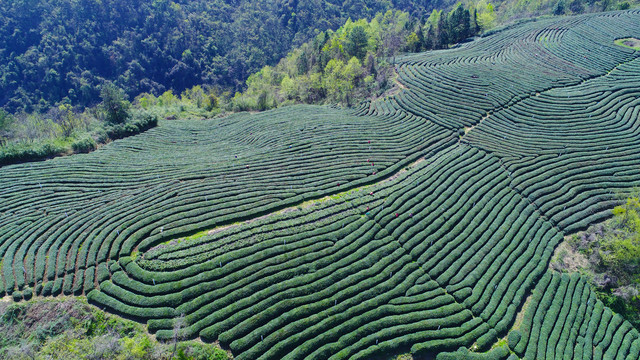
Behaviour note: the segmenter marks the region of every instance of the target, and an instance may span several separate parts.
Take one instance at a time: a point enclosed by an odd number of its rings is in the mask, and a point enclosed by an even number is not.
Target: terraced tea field
[[[146,323],[159,339],[172,339],[174,318],[184,315],[188,337],[221,342],[239,359],[373,359],[410,351],[415,357],[508,359],[581,358],[639,359],[640,332],[599,302],[582,278],[551,273],[547,265],[562,236],[608,217],[618,195],[640,185],[640,52],[614,43],[619,38],[640,38],[640,11],[628,11],[540,20],[514,26],[454,49],[412,55],[399,59],[397,67],[404,91],[350,111],[317,106],[294,106],[257,114],[243,114],[207,121],[165,121],[146,133],[110,144],[94,153],[0,168],[0,292],[17,300],[35,295],[84,294],[97,306]],[[506,336],[508,345],[483,353]],[[519,311],[525,317],[514,328]]]

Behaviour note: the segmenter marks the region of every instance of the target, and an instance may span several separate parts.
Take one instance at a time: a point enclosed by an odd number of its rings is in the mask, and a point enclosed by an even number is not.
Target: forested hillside
[[[467,40],[481,32],[495,16],[489,13],[487,8],[475,9],[458,4],[450,12],[434,10],[424,22],[413,17],[409,13],[397,10],[378,14],[370,21],[363,19],[356,21],[349,20],[336,31],[321,32],[312,40],[293,50],[275,66],[266,66],[247,79],[245,93],[236,93],[229,108],[236,110],[265,110],[269,108],[297,103],[320,104],[338,104],[349,106],[369,98],[380,96],[395,85],[394,59],[397,54],[447,48],[451,45]]]
[[[99,100],[100,88],[105,81],[113,82],[132,99],[142,93],[161,94],[170,89],[177,95],[184,90],[200,84],[232,93],[244,90],[246,79],[266,65],[274,65],[290,51],[315,37],[320,31],[335,30],[348,20],[371,19],[377,14],[392,10],[401,10],[410,14],[409,28],[420,28],[427,35],[432,10],[451,10],[456,2],[452,0],[371,0],[338,0],[211,0],[157,0],[151,1],[125,0],[18,0],[0,2],[0,106],[11,113],[43,111],[61,103],[82,107],[96,104]],[[466,9],[478,9],[485,30],[499,23],[535,15],[550,14],[560,15],[628,8],[638,0],[579,0],[497,1],[494,5],[485,0],[463,2]]]
[[[315,31],[312,40],[294,49],[274,67],[266,66],[248,78],[245,91],[231,94],[237,86],[211,81],[178,91],[199,76],[193,68],[185,69],[178,84],[167,90],[162,84],[138,94],[135,89],[151,81],[147,78],[138,81],[128,70],[121,76],[133,81],[130,87],[117,80],[115,85],[107,78],[96,78],[93,85],[66,84],[69,94],[85,94],[84,99],[72,99],[66,96],[53,106],[43,98],[36,88],[40,85],[37,74],[29,84],[34,88],[24,101],[39,99],[39,108],[24,108],[16,114],[11,114],[0,108],[0,166],[18,162],[38,160],[60,155],[93,150],[100,145],[124,135],[131,135],[148,128],[152,123],[139,119],[191,117],[208,118],[228,112],[265,109],[296,103],[336,103],[348,106],[373,96],[379,96],[393,85],[393,57],[400,53],[444,48],[464,40],[487,28],[487,24],[495,16],[487,5],[478,10],[458,4],[450,12],[433,10],[424,23],[418,11],[414,15],[400,10],[380,12],[370,21],[363,19],[353,21],[349,18],[338,30]],[[96,101],[92,93],[98,92],[103,103],[96,106],[84,107]],[[46,87],[50,94],[60,91],[60,87],[52,85]],[[140,70],[138,77],[147,76],[148,72]],[[123,128],[114,132],[112,128],[114,124]],[[37,63],[26,63],[25,66],[37,67]],[[150,74],[159,73],[160,64]],[[83,62],[90,63],[92,57],[88,56]],[[91,72],[83,71],[84,76],[91,76]],[[133,53],[118,58],[137,56]],[[140,65],[136,59],[129,64]],[[176,33],[176,39],[184,36],[180,33]],[[198,63],[205,63],[211,59],[204,59]],[[136,110],[129,113],[130,105]],[[129,92],[128,96],[118,86]],[[189,49],[185,53],[194,54]]]
[[[0,106],[10,111],[44,109],[63,100],[74,105],[91,105],[99,99],[99,87],[106,80],[113,81],[131,97],[143,92],[158,94],[170,89],[178,93],[194,85],[204,83],[234,90],[240,89],[248,76],[267,64],[274,64],[294,46],[309,40],[319,30],[336,29],[348,19],[370,18],[393,7],[417,14],[448,5],[443,1],[392,1],[280,0],[276,1],[220,0],[171,1],[167,0],[144,1],[140,0],[19,0],[0,2]]]

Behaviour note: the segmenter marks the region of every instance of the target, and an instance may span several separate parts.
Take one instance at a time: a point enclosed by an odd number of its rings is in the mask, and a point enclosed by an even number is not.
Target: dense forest
[[[214,39],[221,43],[222,37],[211,36],[214,26],[191,26],[208,12],[190,18],[176,2],[160,9],[160,2],[151,7],[160,13],[173,11],[175,15],[133,20],[128,26],[146,25],[135,32],[126,31],[125,39],[116,36],[119,24],[111,20],[106,23],[86,21],[101,17],[84,8],[41,18],[46,29],[37,46],[27,44],[38,39],[25,23],[11,34],[16,39],[26,32],[31,34],[6,49],[14,49],[16,44],[25,44],[22,53],[13,50],[5,68],[23,68],[16,72],[4,71],[2,78],[6,104],[0,111],[0,165],[94,150],[101,143],[140,132],[156,124],[158,117],[189,116],[209,117],[230,111],[263,110],[287,103],[340,103],[346,105],[387,88],[391,67],[390,57],[400,52],[442,48],[473,35],[480,30],[476,17],[478,12],[458,6],[449,13],[433,10],[426,25],[419,9],[413,14],[399,10],[379,12],[368,22],[372,7],[349,7],[349,11],[366,17],[354,22],[349,16],[339,29],[322,31],[298,24],[317,21],[323,27],[336,27],[333,23],[304,16],[304,21],[291,18],[272,22],[273,30],[257,26],[255,37],[246,31],[225,45],[212,46]],[[277,41],[278,30],[285,37],[299,38],[309,36],[314,40],[295,48],[275,67],[274,78],[269,78],[269,65],[251,76],[244,73],[276,59],[276,54],[286,52],[293,44]],[[233,22],[244,21],[246,26],[270,23],[258,20],[258,16],[272,16],[278,12],[255,12],[255,20],[245,21],[249,13],[243,10]],[[308,91],[308,96],[286,94],[281,90],[282,84],[296,87],[298,92]],[[324,6],[332,20],[349,14]],[[69,18],[69,22],[61,21],[55,32],[50,29],[52,19]],[[296,56],[296,71],[282,65],[291,61],[292,53]],[[310,78],[321,82],[305,88],[305,80]],[[292,2],[287,11],[306,7]],[[391,8],[392,4],[381,4],[373,8]],[[111,40],[111,46],[96,47]],[[183,19],[181,28],[175,19]],[[211,46],[223,50],[208,51]],[[113,31],[104,30],[111,23]],[[289,71],[291,79],[282,75]],[[152,44],[156,50],[147,51]],[[247,87],[243,86],[248,75]],[[148,34],[145,40],[140,34]]]
[[[160,94],[170,89],[178,93],[197,84],[207,83],[225,89],[240,90],[247,77],[265,65],[275,64],[293,47],[309,40],[319,31],[338,28],[348,19],[371,19],[378,13],[394,8],[404,10],[416,15],[428,13],[431,9],[449,5],[439,1],[391,1],[333,0],[287,1],[207,0],[186,1],[96,0],[20,0],[0,2],[0,106],[10,112],[42,110],[60,102],[83,106],[95,104],[99,99],[100,85],[111,80],[131,98],[142,92]]]
[[[177,94],[198,84],[206,84],[231,93],[243,90],[245,80],[266,65],[274,65],[291,50],[314,38],[321,32],[338,29],[349,19],[373,19],[376,14],[392,10],[402,10],[424,24],[434,9],[449,11],[456,2],[449,0],[426,1],[386,0],[363,1],[309,0],[248,1],[244,0],[184,1],[156,0],[152,1],[92,0],[19,0],[0,2],[0,106],[11,113],[21,112],[46,111],[52,106],[64,103],[82,107],[93,105],[99,101],[100,87],[106,80],[125,90],[130,99],[143,92],[159,95],[170,89]],[[523,3],[505,0],[495,3],[498,22],[515,18],[548,13],[563,14],[605,10],[629,7],[634,1],[599,0],[542,0]],[[467,3],[466,8],[488,9],[492,14],[494,6],[484,0]],[[489,19],[481,19],[488,29],[494,25],[488,11],[483,11]]]

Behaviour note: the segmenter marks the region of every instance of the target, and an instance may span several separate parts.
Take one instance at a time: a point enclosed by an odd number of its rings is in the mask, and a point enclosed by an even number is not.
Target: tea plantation
[[[349,110],[312,106],[292,106],[258,114],[238,114],[223,119],[162,121],[144,134],[114,142],[93,153],[0,168],[0,293],[18,300],[35,295],[84,294],[97,306],[147,324],[159,339],[172,339],[175,319],[184,315],[188,337],[219,342],[240,359],[372,359],[410,352],[417,358],[466,359],[640,359],[640,332],[599,302],[583,278],[548,271],[548,262],[562,237],[608,217],[619,196],[640,185],[640,51],[614,44],[617,38],[640,38],[640,10],[534,20],[509,27],[459,47],[396,58],[402,92]]]

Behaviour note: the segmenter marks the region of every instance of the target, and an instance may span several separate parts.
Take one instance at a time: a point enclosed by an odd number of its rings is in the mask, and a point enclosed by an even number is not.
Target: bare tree
[[[173,334],[172,341],[173,345],[173,349],[172,354],[170,358],[173,359],[177,351],[177,347],[178,341],[183,339],[185,335],[186,319],[183,312],[180,316],[174,319]]]

